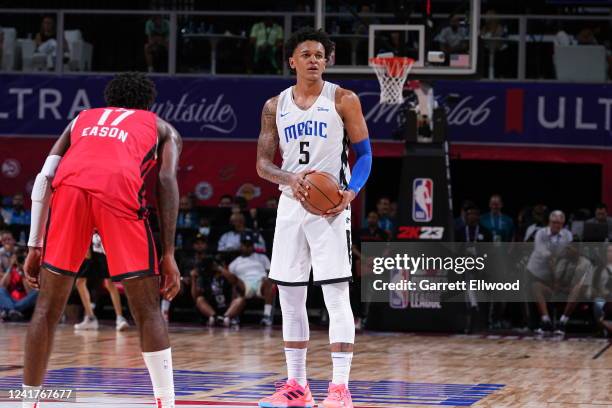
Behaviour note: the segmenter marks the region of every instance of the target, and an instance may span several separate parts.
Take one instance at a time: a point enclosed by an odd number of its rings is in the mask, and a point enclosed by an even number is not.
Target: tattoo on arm
[[[273,161],[279,145],[279,139],[278,130],[276,124],[276,108],[278,97],[274,97],[267,101],[263,109],[261,119],[261,129],[258,141],[257,154],[257,171],[260,177],[277,184],[290,184],[292,173],[280,169]]]

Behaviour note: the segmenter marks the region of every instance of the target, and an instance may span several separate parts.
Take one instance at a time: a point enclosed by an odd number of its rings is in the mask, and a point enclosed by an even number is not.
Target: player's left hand
[[[38,279],[40,270],[41,258],[41,248],[29,247],[28,253],[24,263],[24,269],[26,280],[30,287],[35,289],[39,289],[39,281]]]
[[[161,293],[164,298],[169,301],[172,301],[179,291],[181,286],[181,279],[178,267],[175,260],[174,256],[170,255],[171,256],[164,256],[161,262],[160,268],[163,281],[163,285]]]
[[[350,190],[339,190],[338,193],[342,198],[341,202],[335,207],[327,211],[322,217],[329,218],[334,217],[340,213],[347,208],[350,203],[355,197],[355,192],[349,189]]]

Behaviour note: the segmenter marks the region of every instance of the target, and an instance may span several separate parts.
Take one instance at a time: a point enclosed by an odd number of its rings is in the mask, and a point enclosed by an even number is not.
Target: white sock
[[[288,379],[295,379],[302,387],[306,386],[307,382],[306,371],[306,359],[307,349],[285,348],[286,361],[287,365],[288,375]]]
[[[562,324],[566,324],[568,322],[569,318],[569,317],[563,314],[560,318],[560,323]]]
[[[22,408],[37,408],[39,403],[37,398],[36,400],[28,401],[23,400],[22,403]],[[41,389],[43,387],[41,386],[30,386],[23,384],[22,385],[22,391],[26,391],[26,395],[27,397],[27,391],[31,391],[36,392],[36,391]]]
[[[162,313],[168,312],[171,304],[169,300],[163,299],[161,303],[161,309]]]
[[[551,322],[551,320],[549,316],[550,315],[542,315],[541,319],[543,323],[544,322]]]
[[[272,310],[272,305],[270,304],[265,304],[264,307],[264,313],[263,311],[264,316],[268,317],[271,316]]]
[[[352,352],[332,352],[333,374],[332,383],[337,385],[341,384],[348,385],[350,371],[353,354]]]
[[[159,406],[165,408],[175,408],[175,398],[172,363],[171,348],[156,352],[143,352],[142,354],[150,376],[153,387],[155,399]]]

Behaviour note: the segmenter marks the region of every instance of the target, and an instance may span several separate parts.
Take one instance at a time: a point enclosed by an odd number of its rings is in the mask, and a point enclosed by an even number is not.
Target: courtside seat
[[[18,50],[17,47],[17,33],[15,28],[10,27],[2,28],[3,36],[2,49],[2,59],[0,67],[2,71],[11,71],[16,69],[17,55]]]

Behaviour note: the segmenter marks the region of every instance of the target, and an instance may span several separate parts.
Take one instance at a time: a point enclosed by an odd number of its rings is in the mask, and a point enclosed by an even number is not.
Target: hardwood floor
[[[532,337],[474,336],[431,336],[411,334],[365,333],[357,336],[350,386],[356,407],[423,407],[440,406],[577,408],[582,407],[612,407],[612,351],[604,349],[609,343],[601,338],[559,341],[536,339]],[[282,334],[279,328],[268,330],[245,328],[238,330],[170,326],[177,396],[180,406],[255,406],[258,399],[272,390],[272,384],[285,376],[285,360],[282,351]],[[75,332],[69,324],[58,327],[47,379],[48,384],[76,387],[79,399],[86,406],[146,406],[151,399],[151,386],[140,353],[136,330],[118,333],[108,324],[96,332]],[[0,324],[0,386],[4,398],[9,388],[19,388],[21,384],[24,336],[27,324]],[[326,331],[313,331],[308,356],[308,373],[315,398],[322,400],[331,374],[331,362]],[[76,407],[82,404],[61,404],[47,403],[40,407]],[[21,405],[0,399],[0,406],[16,407]]]

